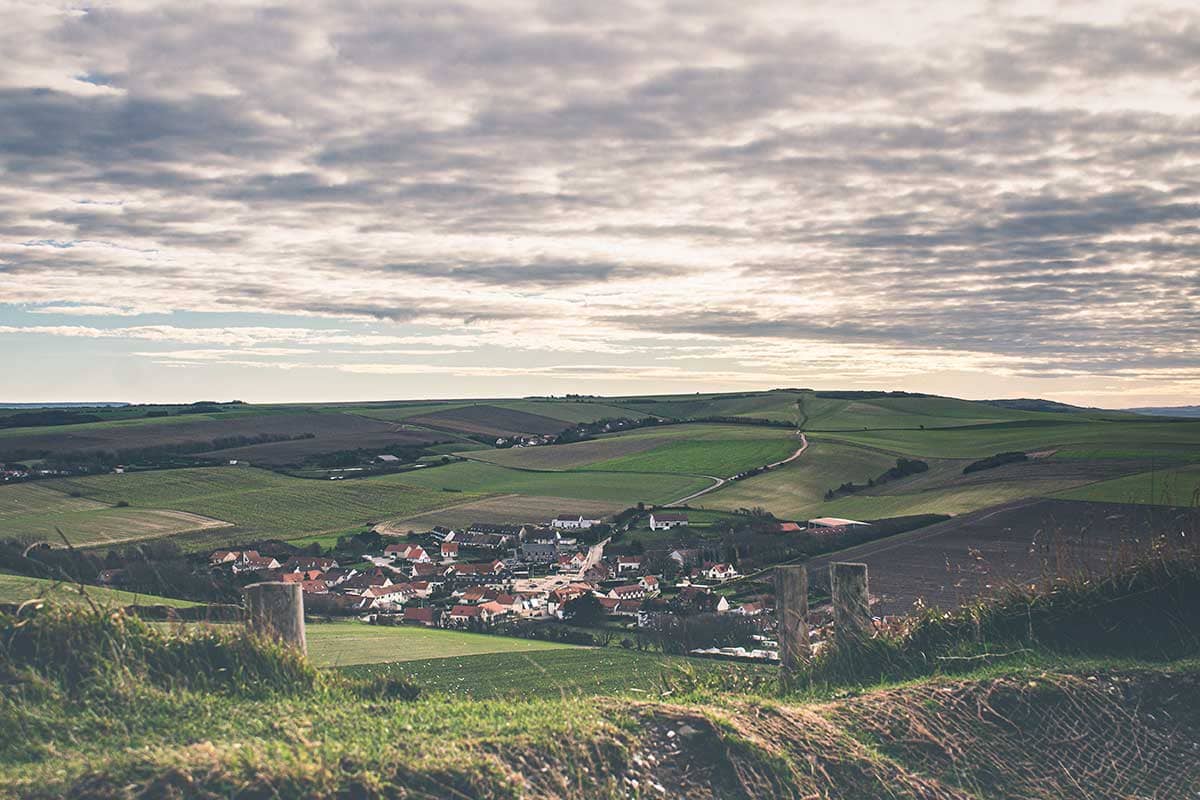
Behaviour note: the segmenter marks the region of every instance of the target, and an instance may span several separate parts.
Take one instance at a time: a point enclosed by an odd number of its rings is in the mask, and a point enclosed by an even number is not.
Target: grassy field
[[[1187,466],[1162,470],[1149,471],[1067,490],[1054,495],[1066,499],[1175,506],[1200,506],[1200,463]]]
[[[0,602],[19,603],[33,598],[46,597],[62,603],[85,603],[86,599],[81,595],[78,585],[24,576],[0,573]],[[88,598],[100,605],[108,604],[123,605],[165,605],[179,608],[197,605],[188,601],[149,595],[143,595],[104,587],[86,586],[85,590]]]
[[[678,439],[642,453],[636,453],[594,463],[589,466],[589,470],[693,474],[726,477],[787,458],[800,446],[795,438],[778,438],[686,441]]]
[[[601,419],[614,418],[640,418],[647,414],[602,402],[524,399],[520,400],[485,400],[478,401],[492,407],[546,417],[563,422],[563,428],[573,423],[593,422]],[[416,403],[405,405],[376,408],[369,406],[355,407],[355,413],[378,419],[398,421],[441,411],[451,411],[475,405],[475,401],[448,401],[441,403]]]
[[[1200,422],[1166,422],[1150,420],[1135,422],[1082,421],[1046,425],[1025,423],[1000,426],[965,428],[957,430],[917,430],[857,432],[825,436],[901,454],[921,457],[982,458],[1002,451],[1060,449],[1070,452],[1087,452],[1091,458],[1120,457],[1132,451],[1145,454],[1159,453],[1166,457],[1180,458],[1200,447]]]
[[[584,695],[613,695],[656,696],[664,692],[664,676],[685,672],[707,676],[775,677],[774,667],[670,656],[609,648],[569,648],[524,652],[505,652],[482,656],[446,657],[349,668],[351,675],[383,675],[404,678],[421,687],[424,691],[478,699],[512,696],[524,698],[549,698]]]
[[[462,462],[430,470],[406,473],[401,478],[410,485],[437,489],[446,488],[484,494],[519,494],[617,502],[629,507],[639,501],[658,503],[668,502],[710,484],[705,479],[684,475],[662,474],[562,472],[527,472],[479,462]],[[463,496],[462,501],[471,499]]]
[[[894,457],[873,450],[816,440],[799,459],[778,469],[733,483],[694,502],[701,507],[731,510],[741,508],[763,507],[781,517],[801,517],[821,506],[826,491],[848,481],[863,483],[895,465]]]
[[[38,488],[80,493],[83,498],[111,505],[123,501],[130,507],[112,510],[123,512],[165,509],[206,516],[232,523],[237,529],[221,530],[220,536],[230,542],[270,536],[285,538],[340,530],[373,521],[412,514],[472,498],[463,495],[410,486],[398,480],[402,475],[332,482],[292,478],[252,468],[218,467],[96,476],[40,482]],[[73,515],[50,511],[45,514],[46,524],[75,523]],[[11,518],[0,518],[0,535],[16,535],[22,533]],[[0,487],[0,498],[8,491],[23,490],[24,486]]]
[[[309,654],[314,664],[324,667],[359,665],[504,653],[529,653],[537,651],[569,649],[570,645],[532,640],[411,626],[397,627],[370,625],[355,621],[311,624],[307,626]]]
[[[458,528],[477,522],[502,524],[515,523],[541,523],[562,513],[577,513],[593,518],[602,518],[622,510],[628,506],[622,501],[605,501],[512,494],[505,494],[448,507],[387,522],[387,528],[397,532],[420,531],[439,526]]]
[[[644,452],[675,441],[671,436],[623,434],[598,439],[562,445],[499,449],[468,453],[470,458],[500,465],[524,469],[545,470],[567,470],[585,468],[598,462]]]

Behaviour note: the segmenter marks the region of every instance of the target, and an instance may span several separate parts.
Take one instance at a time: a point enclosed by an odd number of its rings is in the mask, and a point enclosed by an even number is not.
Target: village
[[[594,529],[610,530],[602,520],[562,513],[546,523],[519,525],[473,523],[460,530],[443,528],[386,539],[386,544],[349,566],[330,556],[295,555],[282,560],[251,550],[216,550],[209,557],[209,568],[246,580],[295,582],[301,585],[306,607],[314,613],[353,615],[373,624],[405,624],[475,631],[527,632],[546,623],[621,632],[663,628],[683,619],[701,620],[724,617],[737,622],[739,644],[716,645],[701,636],[691,654],[775,661],[773,596],[763,593],[735,600],[727,589],[742,576],[733,564],[703,560],[700,548],[679,547],[655,554],[610,554],[611,535],[589,544],[582,540]],[[652,510],[647,513],[648,528],[654,532],[688,528],[687,512]],[[816,519],[804,523],[779,522],[779,532],[842,530],[854,520]]]

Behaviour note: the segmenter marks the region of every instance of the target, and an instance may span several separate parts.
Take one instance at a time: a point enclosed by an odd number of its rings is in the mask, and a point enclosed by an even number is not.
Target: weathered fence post
[[[807,621],[808,615],[808,583],[806,566],[776,566],[774,573],[776,604],[781,663],[780,682],[785,690],[790,688],[800,665],[808,661],[811,654]]]
[[[866,564],[838,562],[830,565],[830,576],[835,640],[840,643],[849,643],[870,637],[873,632],[869,601],[868,569]]]
[[[307,653],[302,589],[299,583],[271,582],[261,582],[247,585],[244,590],[247,621],[252,630],[271,637],[298,648],[303,653]]]

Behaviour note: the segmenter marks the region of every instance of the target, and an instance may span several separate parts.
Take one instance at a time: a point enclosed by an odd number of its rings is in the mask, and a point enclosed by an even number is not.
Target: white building
[[[586,529],[591,527],[600,523],[600,519],[587,519],[581,515],[561,514],[551,521],[551,526],[558,529]]]
[[[667,512],[652,512],[650,516],[650,530],[666,530],[677,527],[689,525],[687,513]]]

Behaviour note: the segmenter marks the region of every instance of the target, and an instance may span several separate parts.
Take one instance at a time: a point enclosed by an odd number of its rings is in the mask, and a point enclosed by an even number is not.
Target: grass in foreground
[[[95,603],[103,605],[162,605],[180,608],[198,605],[190,601],[135,593],[103,587],[85,586],[86,598],[80,594],[79,585],[19,575],[0,574],[0,602],[17,603],[36,598],[46,598],[59,603],[86,604],[88,599]]]
[[[733,692],[772,684],[776,676],[775,668],[763,665],[741,664],[640,652],[615,648],[560,648],[551,650],[445,657],[346,668],[349,674],[366,677],[383,676],[400,678],[428,692],[475,699],[489,699],[498,697],[557,698],[564,696],[627,695],[637,697],[657,697],[670,692],[680,680],[716,680]]]
[[[354,621],[310,624],[306,628],[311,661],[319,667],[343,666],[457,657],[496,653],[529,653],[548,650],[575,649],[572,645],[534,640],[411,626],[376,626]]]

